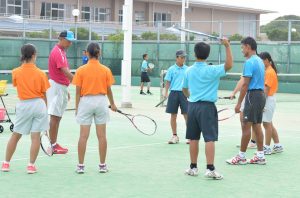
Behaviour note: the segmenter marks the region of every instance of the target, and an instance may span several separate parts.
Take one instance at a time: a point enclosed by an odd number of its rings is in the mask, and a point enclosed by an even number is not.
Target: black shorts
[[[188,103],[187,99],[184,95],[182,91],[171,91],[168,98],[167,106],[166,111],[167,113],[176,114],[178,113],[178,108],[179,106],[181,110],[181,114],[185,114],[187,113]]]
[[[141,75],[141,82],[150,82],[150,80],[147,72],[142,72]]]
[[[265,94],[263,90],[249,90],[246,95],[245,98],[245,104],[243,112],[243,121],[246,122],[252,122],[253,124],[257,124],[262,123],[263,110],[265,105],[266,99]]]
[[[213,142],[218,140],[218,116],[216,107],[214,103],[210,102],[201,101],[199,102],[189,102],[188,105],[188,111],[187,118],[188,116],[187,122],[186,139],[197,140],[201,139],[200,138],[201,132],[205,142]]]

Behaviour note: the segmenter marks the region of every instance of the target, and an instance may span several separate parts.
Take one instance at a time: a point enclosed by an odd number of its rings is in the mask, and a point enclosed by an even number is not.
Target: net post
[[[167,72],[167,70],[161,70],[160,77],[160,100],[161,102],[164,98],[164,94],[165,88],[164,78]],[[164,101],[160,106],[162,107],[166,105],[163,103],[165,103]]]

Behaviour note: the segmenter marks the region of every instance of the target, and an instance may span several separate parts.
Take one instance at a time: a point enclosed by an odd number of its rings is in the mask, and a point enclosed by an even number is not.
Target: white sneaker
[[[275,144],[272,150],[273,155],[274,154],[283,152],[283,146],[279,145],[281,146],[275,146]]]
[[[264,154],[265,155],[271,155],[272,153],[272,149],[269,147],[264,146],[263,148]]]
[[[179,137],[174,135],[172,137],[168,142],[168,144],[175,144],[179,143]]]
[[[216,170],[210,171],[212,170],[207,169],[205,173],[205,177],[209,178],[213,178],[214,179],[219,180],[223,179],[223,175],[219,174]]]
[[[104,165],[99,164],[99,172],[102,173],[107,173],[108,172],[107,165],[106,164],[102,164]]]
[[[76,173],[81,174],[85,173],[84,172],[85,165],[84,167],[84,165],[80,165],[78,164],[76,169]]]
[[[247,147],[247,148],[252,149],[256,149],[257,148],[257,144],[250,141]]]
[[[198,169],[196,168],[190,168],[186,170],[185,173],[187,175],[194,176],[198,176]]]

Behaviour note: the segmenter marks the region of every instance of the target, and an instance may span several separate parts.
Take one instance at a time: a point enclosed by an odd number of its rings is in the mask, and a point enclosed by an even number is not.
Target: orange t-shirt
[[[277,75],[274,69],[271,66],[267,68],[265,72],[265,86],[268,86],[269,87],[269,91],[268,96],[272,96],[277,92],[278,86],[278,80]]]
[[[20,66],[12,71],[12,80],[13,84],[17,89],[18,97],[22,100],[37,98],[44,98],[45,96],[46,91],[50,86],[48,79],[45,73],[41,70],[34,64],[29,63],[25,63]]]
[[[80,95],[82,96],[89,95],[96,95],[101,94],[106,95],[107,93],[107,88],[111,86],[115,81],[110,69],[104,65],[100,64],[98,60],[89,60],[88,63],[82,66],[78,69],[77,70],[73,78],[72,84],[81,87],[81,91]]]

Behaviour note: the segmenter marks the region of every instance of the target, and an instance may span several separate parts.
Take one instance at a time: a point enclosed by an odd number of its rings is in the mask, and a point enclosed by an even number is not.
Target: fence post
[[[291,46],[291,38],[292,34],[291,36],[292,30],[292,21],[290,20],[288,20],[288,48],[287,61],[287,65],[286,72],[289,73],[290,69],[290,62],[291,48],[290,50]]]
[[[222,26],[223,22],[221,21],[219,21],[219,37],[221,37],[222,39],[223,33],[222,27],[223,28]],[[219,45],[218,60],[218,64],[221,64],[221,45],[222,44],[218,43]]]

